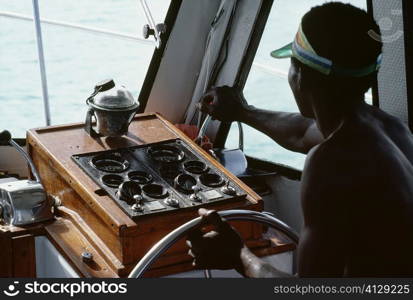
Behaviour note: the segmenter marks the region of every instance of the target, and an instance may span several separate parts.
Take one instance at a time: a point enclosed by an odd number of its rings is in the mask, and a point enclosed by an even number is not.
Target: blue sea
[[[43,38],[51,113],[52,125],[83,121],[86,113],[85,99],[89,96],[96,82],[106,78],[113,78],[127,87],[136,97],[139,93],[153,52],[153,46],[130,40],[121,39],[53,25],[42,24]],[[33,16],[32,0],[0,0],[0,102],[1,108],[0,129],[9,129],[15,137],[24,137],[27,129],[45,125],[40,76],[34,26],[33,22],[7,17],[3,13],[11,13],[28,16]],[[255,106],[266,109],[296,112],[297,108],[286,79],[290,61],[280,61],[272,59],[268,54],[274,49],[290,42],[296,32],[301,16],[313,6],[326,2],[319,0],[275,0],[258,52],[244,91],[247,101]],[[71,23],[118,32],[141,37],[142,28],[146,21],[138,0],[39,0],[41,18]],[[250,155],[302,169],[305,156],[285,150],[269,138],[245,125],[245,152]],[[156,22],[162,22],[166,14],[170,1],[164,0],[147,0]],[[227,144],[229,148],[237,146],[237,131],[235,125],[231,131]],[[345,1],[365,9],[366,0]]]

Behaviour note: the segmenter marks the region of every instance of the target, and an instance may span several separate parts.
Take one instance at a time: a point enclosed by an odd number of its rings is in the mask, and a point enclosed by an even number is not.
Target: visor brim
[[[293,56],[293,52],[292,47],[293,43],[290,43],[285,46],[271,52],[271,56],[278,59],[287,58],[289,58]]]

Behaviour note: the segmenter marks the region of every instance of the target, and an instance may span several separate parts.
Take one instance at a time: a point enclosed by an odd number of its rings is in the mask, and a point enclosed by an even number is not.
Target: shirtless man
[[[367,35],[370,30],[380,34],[378,26],[366,12],[347,4],[329,3],[311,9],[303,18],[298,32],[293,43],[271,53],[275,58],[292,57],[288,80],[301,114],[267,111],[248,105],[240,92],[228,87],[221,87],[211,90],[202,100],[202,109],[221,121],[240,121],[263,132],[285,148],[308,154],[302,177],[301,196],[304,224],[298,249],[298,276],[303,277],[382,277],[413,276],[413,138],[409,129],[399,120],[364,102],[364,94],[371,86],[380,64],[381,43]],[[215,230],[207,233],[195,231],[188,238],[189,252],[194,258],[194,265],[199,268],[218,269],[234,268],[247,277],[280,277],[289,276],[259,259],[250,252],[236,232],[214,212],[201,209],[200,215],[215,226]]]

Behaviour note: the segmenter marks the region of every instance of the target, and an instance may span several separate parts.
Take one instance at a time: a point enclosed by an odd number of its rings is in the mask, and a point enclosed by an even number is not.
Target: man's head
[[[333,98],[337,95],[350,99],[362,99],[364,94],[371,86],[377,74],[377,70],[379,66],[382,43],[370,37],[369,31],[373,30],[376,34],[380,34],[380,30],[375,20],[364,11],[351,5],[337,2],[331,2],[312,8],[302,19],[300,29],[295,41],[291,47],[291,65],[289,75],[289,82],[301,112],[305,116],[312,117],[311,101],[315,98]],[[277,56],[277,51],[273,51],[273,56]],[[336,103],[336,105],[345,105],[345,103]]]

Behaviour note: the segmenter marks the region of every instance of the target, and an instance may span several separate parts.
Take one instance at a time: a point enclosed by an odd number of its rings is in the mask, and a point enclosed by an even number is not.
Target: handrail
[[[51,119],[49,99],[47,83],[47,79],[45,62],[44,55],[42,36],[41,26],[40,21],[40,14],[39,9],[38,0],[32,0],[34,20],[35,29],[36,37],[36,44],[37,44],[39,64],[41,80],[43,100],[45,116],[46,126],[51,125]]]
[[[152,45],[156,44],[152,41],[143,39],[136,36],[131,35],[114,31],[99,29],[101,28],[91,27],[80,25],[74,23],[64,22],[48,19],[40,19],[41,23],[65,27],[76,29],[88,32],[101,34],[137,42],[147,45]],[[16,13],[4,11],[0,11],[0,16],[28,21],[32,21],[35,19],[32,17],[27,15]]]
[[[260,63],[254,62],[253,65],[254,66],[258,68],[268,72],[269,74],[278,76],[282,78],[287,78],[288,76],[288,71],[286,71],[265,65]]]

